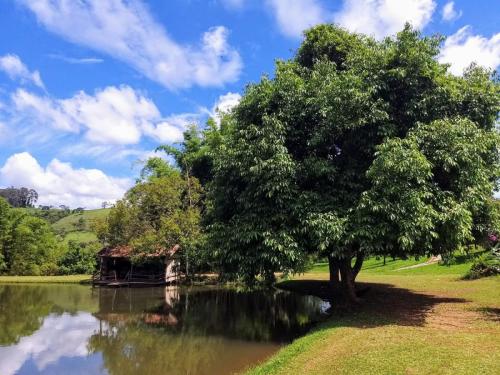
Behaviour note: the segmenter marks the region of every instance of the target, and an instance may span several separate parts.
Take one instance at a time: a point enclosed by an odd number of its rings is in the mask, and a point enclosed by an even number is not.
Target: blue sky
[[[500,64],[500,2],[488,0],[467,1],[409,0],[153,0],[5,0],[0,2],[0,186],[25,186],[35,188],[40,194],[39,204],[98,207],[102,201],[117,200],[133,182],[143,161],[158,144],[178,142],[186,125],[193,122],[203,125],[207,117],[216,115],[216,108],[227,111],[236,104],[246,84],[258,80],[263,73],[272,73],[275,59],[289,59],[300,44],[302,31],[313,24],[335,22],[351,30],[367,33],[379,39],[396,33],[408,20],[425,34],[439,33],[446,36],[440,60],[451,64],[450,71],[458,75],[472,60],[495,70]]]

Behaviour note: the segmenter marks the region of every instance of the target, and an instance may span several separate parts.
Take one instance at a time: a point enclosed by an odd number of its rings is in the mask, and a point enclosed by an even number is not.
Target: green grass
[[[71,240],[78,242],[91,242],[96,241],[98,240],[96,235],[92,232],[82,231],[73,231],[75,232],[70,232],[65,235],[64,240],[65,244]]]
[[[109,213],[110,209],[97,209],[93,210],[85,210],[80,214],[76,213],[65,217],[56,222],[52,226],[55,231],[62,230],[69,232],[77,230],[78,221],[82,218],[85,220],[85,230],[88,231],[90,230],[90,224],[92,220],[100,218],[105,218]]]
[[[86,210],[79,214],[77,213],[67,216],[52,224],[52,228],[58,233],[64,233],[63,242],[67,243],[71,240],[79,242],[90,242],[97,241],[97,237],[91,230],[91,224],[93,220],[107,217],[109,213],[110,209],[97,209],[93,210]],[[81,230],[79,226],[79,220],[83,218],[84,224]]]
[[[398,268],[422,262],[410,260],[387,261],[386,267],[374,259],[368,259],[357,280],[370,290],[363,296],[363,303],[349,310],[335,310],[331,317],[308,334],[286,346],[267,361],[247,372],[251,375],[264,374],[371,374],[497,374],[500,360],[500,277],[493,277],[470,281],[460,279],[470,266],[470,263],[449,266],[431,265],[413,269],[397,271]],[[287,289],[324,292],[327,287],[328,271],[327,264],[317,264],[311,271],[286,282]]]
[[[0,276],[0,283],[79,283],[84,282],[90,280],[91,276],[89,275],[66,275],[62,276]]]
[[[426,262],[428,258],[421,258],[418,260],[412,259],[404,260],[396,259],[398,260],[386,259],[386,265],[384,265],[382,259],[368,258],[363,264],[361,273],[365,274],[404,275],[433,274],[457,274],[464,275],[470,268],[472,262],[466,262],[461,264],[449,265],[442,265],[437,263],[415,268],[402,270],[401,268],[415,265]],[[324,262],[316,263],[308,273],[313,274],[317,274],[328,273],[328,264]]]

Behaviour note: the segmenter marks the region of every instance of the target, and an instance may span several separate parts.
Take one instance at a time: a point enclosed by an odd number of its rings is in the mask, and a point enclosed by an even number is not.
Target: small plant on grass
[[[498,275],[500,274],[500,250],[498,246],[495,246],[488,254],[482,255],[475,260],[471,267],[470,271],[465,275],[465,279],[478,279],[484,277]]]

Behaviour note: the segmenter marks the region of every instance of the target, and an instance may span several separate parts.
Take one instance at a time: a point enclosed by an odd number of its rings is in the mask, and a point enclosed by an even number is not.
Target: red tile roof
[[[115,247],[106,247],[98,252],[98,256],[103,257],[126,258],[130,257],[134,254],[134,250],[131,246],[127,245],[120,245]],[[169,251],[165,248],[159,248],[154,252],[145,254],[145,256],[150,257],[170,256],[176,253],[180,249],[180,245],[174,245]]]

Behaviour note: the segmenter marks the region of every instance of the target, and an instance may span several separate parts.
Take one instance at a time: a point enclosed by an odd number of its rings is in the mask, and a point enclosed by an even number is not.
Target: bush
[[[89,242],[87,243],[83,242],[69,241],[67,251],[61,259],[59,265],[59,274],[92,274],[95,270],[97,262],[97,252],[99,251],[100,247],[99,243],[95,242]]]
[[[465,279],[476,279],[484,277],[497,275],[500,274],[500,249],[497,247],[491,250],[488,254],[482,255],[475,260],[471,267],[470,271],[466,274]]]

